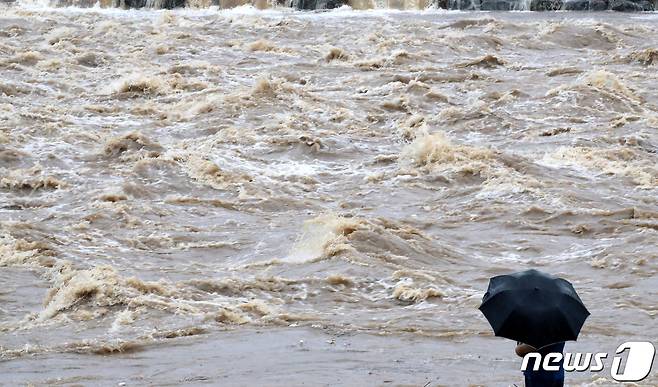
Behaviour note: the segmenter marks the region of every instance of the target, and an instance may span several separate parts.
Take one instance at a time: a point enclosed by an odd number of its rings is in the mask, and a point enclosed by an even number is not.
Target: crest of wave
[[[655,162],[650,158],[632,149],[618,147],[610,149],[598,149],[590,147],[562,147],[552,154],[547,154],[543,160],[553,164],[572,166],[594,172],[595,171],[603,175],[627,177],[640,188],[652,188],[658,186],[658,169]]]
[[[400,160],[404,163],[410,164],[415,170],[410,172],[415,175],[419,173],[440,173],[451,179],[467,176],[477,176],[482,179],[482,190],[481,194],[486,195],[503,193],[532,191],[541,185],[538,181],[522,173],[518,169],[525,162],[521,159],[515,159],[492,149],[453,143],[441,132],[432,133],[422,132],[413,142],[403,148],[400,155]]]
[[[590,72],[581,77],[576,83],[569,85],[562,85],[548,91],[547,96],[551,97],[558,95],[564,91],[573,90],[593,89],[593,90],[608,96],[622,97],[637,102],[641,99],[628,87],[624,83],[618,76],[610,72],[603,70],[599,70]]]
[[[403,149],[402,154],[403,159],[411,160],[414,164],[419,166],[428,165],[434,163],[450,163],[474,160],[484,160],[489,159],[493,153],[489,150],[453,144],[443,133],[437,132],[432,134],[424,133]]]
[[[283,261],[293,263],[300,263],[314,261],[339,250],[343,249],[350,248],[345,237],[359,227],[361,222],[356,219],[340,217],[335,215],[327,214],[329,215],[322,215],[304,222],[302,233],[300,237],[294,245],[291,252]]]

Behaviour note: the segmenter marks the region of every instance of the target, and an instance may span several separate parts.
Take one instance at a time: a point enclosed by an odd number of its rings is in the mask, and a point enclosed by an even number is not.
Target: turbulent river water
[[[162,11],[53,9],[11,5],[0,10],[0,384],[124,385],[493,385],[522,383],[513,342],[494,337],[477,308],[490,276],[532,267],[569,278],[592,313],[577,343],[568,343],[567,352],[613,352],[621,342],[658,338],[658,15],[601,13],[505,13],[358,11],[345,9],[316,13],[246,8]],[[609,367],[601,373],[568,373],[567,383],[602,386],[612,384]],[[655,371],[642,383],[657,384]]]

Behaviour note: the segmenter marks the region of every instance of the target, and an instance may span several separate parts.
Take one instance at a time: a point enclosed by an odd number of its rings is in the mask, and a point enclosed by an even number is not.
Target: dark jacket
[[[534,371],[534,359],[530,359],[526,369],[524,372],[525,380],[525,387],[563,387],[565,375],[563,365],[564,360],[559,360],[559,371],[546,371],[540,365],[539,370]],[[548,353],[563,353],[565,344],[566,343],[562,342],[543,347],[537,351],[542,355],[542,360]],[[555,362],[550,364],[555,365]]]

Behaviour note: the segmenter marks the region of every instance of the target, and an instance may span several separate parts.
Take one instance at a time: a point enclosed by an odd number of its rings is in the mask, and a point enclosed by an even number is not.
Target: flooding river
[[[658,15],[603,13],[503,13],[362,11],[301,12],[244,8],[163,11],[53,9],[11,5],[0,10],[0,385],[350,385],[506,385],[523,383],[511,341],[495,337],[477,308],[490,276],[533,267],[570,279],[592,313],[577,343],[568,343],[567,352],[613,352],[621,342],[658,338]],[[611,386],[609,362],[602,373],[569,373],[566,380],[574,385]],[[657,385],[655,370],[644,384]]]

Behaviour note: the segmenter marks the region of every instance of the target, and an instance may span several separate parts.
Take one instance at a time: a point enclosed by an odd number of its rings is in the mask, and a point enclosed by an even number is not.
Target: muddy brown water
[[[489,276],[532,267],[569,278],[592,313],[577,343],[568,343],[567,352],[611,352],[624,341],[657,339],[658,249],[658,16],[650,14],[580,13],[498,13],[354,11],[311,13],[247,8],[163,11],[52,9],[13,5],[0,7],[0,384],[5,385],[418,385],[520,385],[519,362],[509,341],[495,337],[477,309]],[[613,385],[608,366],[602,373],[568,373],[572,385]],[[655,370],[643,383],[654,386],[658,381]]]

